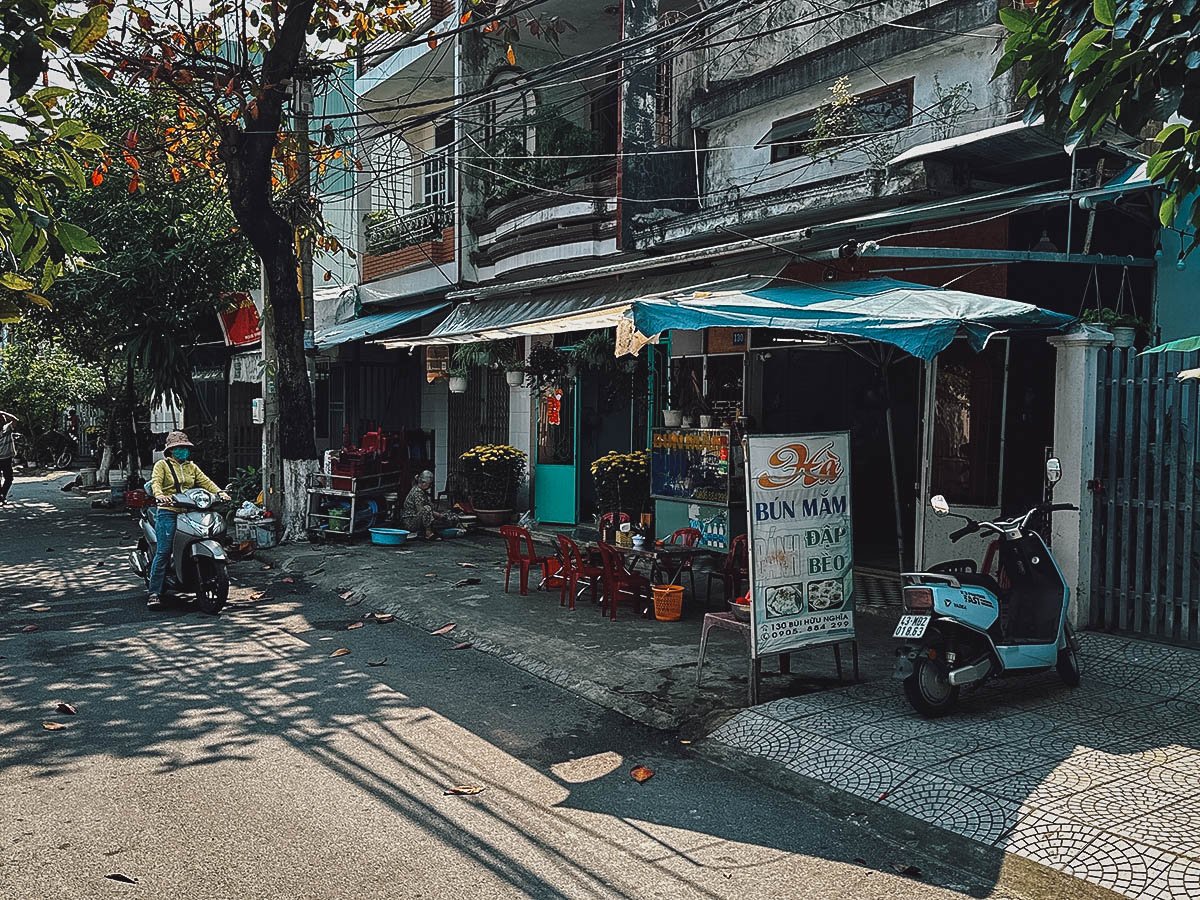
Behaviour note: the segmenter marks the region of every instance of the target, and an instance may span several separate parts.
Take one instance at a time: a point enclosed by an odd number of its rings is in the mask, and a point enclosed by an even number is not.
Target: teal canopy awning
[[[876,341],[896,347],[917,358],[930,361],[959,335],[966,337],[975,350],[981,350],[992,336],[1018,330],[1061,330],[1075,321],[1074,317],[1041,309],[1031,304],[945,288],[902,282],[887,278],[818,284],[768,278],[742,278],[713,283],[674,293],[635,299],[627,315],[636,331],[648,337],[669,330],[693,330],[722,326],[785,329],[831,337]]]
[[[1138,355],[1143,355],[1152,353],[1175,352],[1187,353],[1189,352],[1200,351],[1200,335],[1184,338],[1168,342],[1144,350]]]
[[[445,301],[440,301],[435,303],[362,316],[318,331],[315,336],[315,343],[318,349],[326,349],[357,340],[380,335],[443,309],[450,304]]]

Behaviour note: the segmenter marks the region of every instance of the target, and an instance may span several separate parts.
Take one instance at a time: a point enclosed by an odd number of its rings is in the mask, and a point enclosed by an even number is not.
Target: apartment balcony
[[[362,282],[372,282],[392,276],[402,276],[405,280],[405,293],[420,293],[422,285],[428,280],[435,287],[446,283],[439,269],[452,268],[455,258],[454,206],[450,205],[433,205],[405,212],[387,210],[377,211],[367,215],[365,223],[365,252],[362,259]]]
[[[504,188],[491,194],[484,207],[484,214],[469,223],[475,239],[474,261],[481,281],[506,277],[519,271],[525,277],[544,267],[553,267],[554,271],[586,266],[598,258],[616,253],[616,167],[609,165],[591,172],[560,173],[556,178],[539,178],[537,189]]]

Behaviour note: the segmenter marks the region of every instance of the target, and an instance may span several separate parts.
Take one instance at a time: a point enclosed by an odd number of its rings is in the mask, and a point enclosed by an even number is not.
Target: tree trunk
[[[135,376],[132,361],[127,359],[126,364],[125,387],[125,411],[124,422],[126,457],[125,473],[127,478],[127,483],[136,484],[139,478],[140,461],[136,425],[137,400],[136,395]]]

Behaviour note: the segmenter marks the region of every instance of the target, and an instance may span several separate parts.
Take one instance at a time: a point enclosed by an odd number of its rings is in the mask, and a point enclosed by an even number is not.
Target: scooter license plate
[[[918,639],[924,636],[931,618],[927,615],[903,615],[900,620],[893,634],[893,638]]]

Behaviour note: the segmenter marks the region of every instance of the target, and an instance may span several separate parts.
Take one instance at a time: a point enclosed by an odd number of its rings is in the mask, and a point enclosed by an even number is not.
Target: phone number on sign
[[[845,612],[802,617],[782,622],[776,622],[762,625],[759,630],[760,639],[769,640],[798,635],[848,630],[852,628],[852,616]]]

